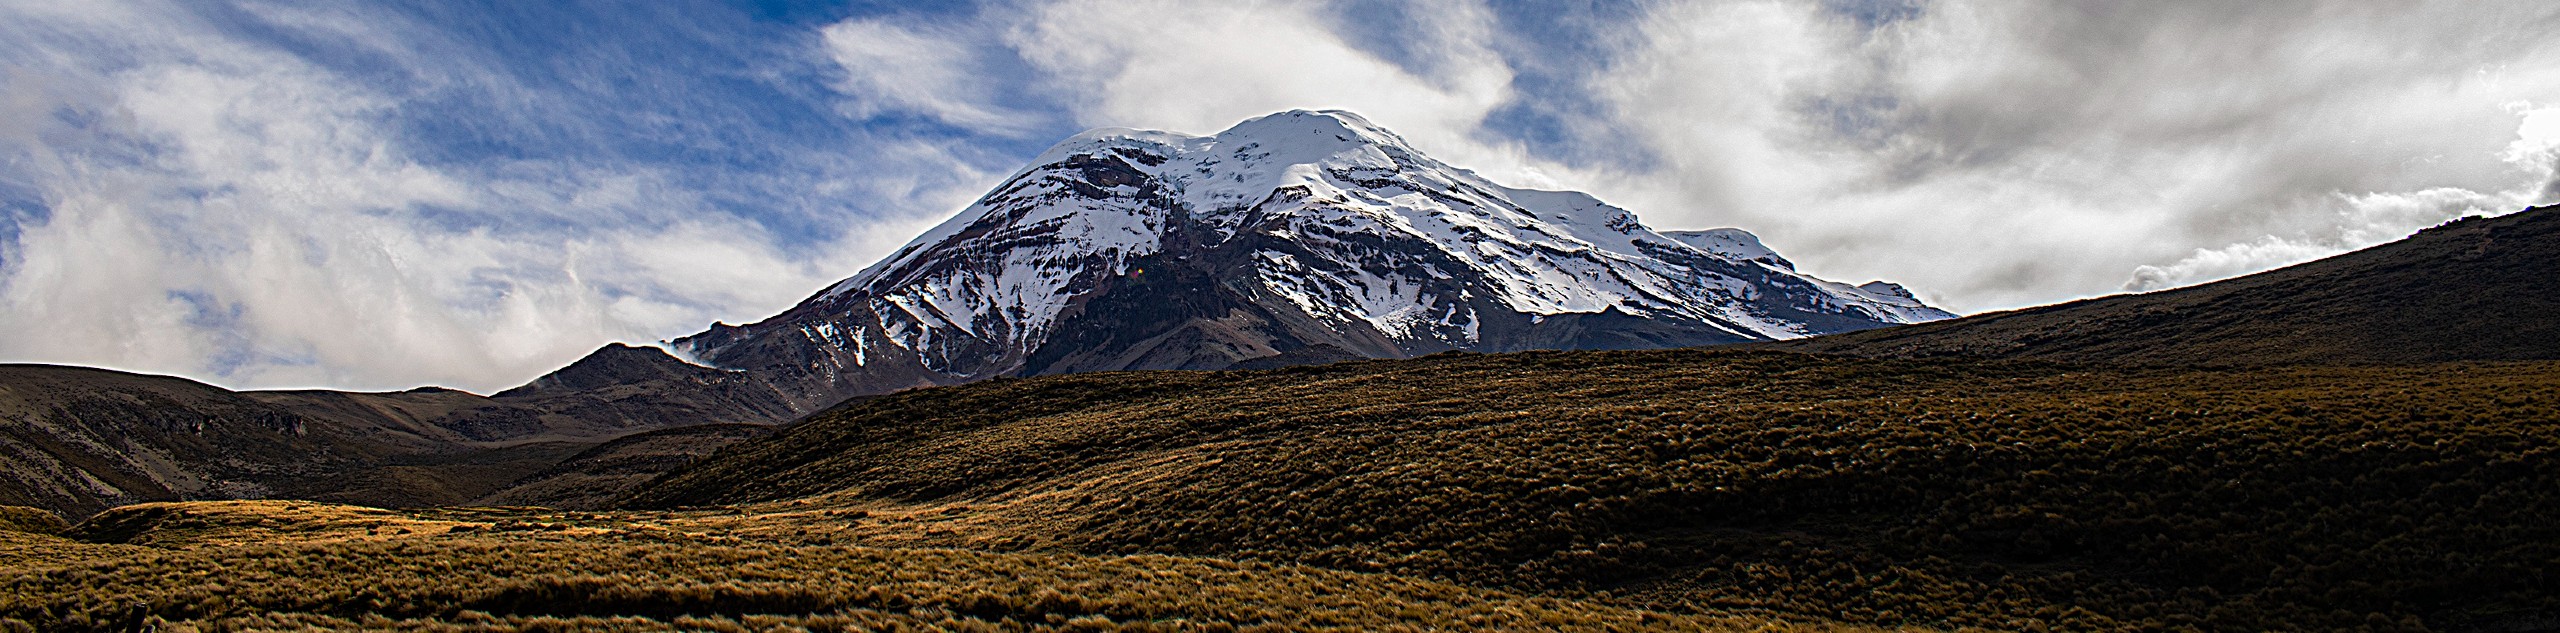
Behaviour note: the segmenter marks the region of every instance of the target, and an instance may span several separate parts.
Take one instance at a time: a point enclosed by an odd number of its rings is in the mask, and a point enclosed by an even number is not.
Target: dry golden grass
[[[22,532],[42,534],[55,534],[67,528],[68,524],[59,517],[48,511],[32,507],[0,505],[0,532]]]
[[[1167,556],[1108,556],[797,544],[761,539],[739,528],[793,520],[731,513],[584,513],[502,508],[404,512],[297,502],[199,502],[116,509],[70,532],[75,537],[136,542],[110,545],[20,532],[0,536],[29,547],[0,549],[0,631],[131,631],[370,630],[422,631],[802,631],[943,630],[977,631],[1196,631],[1647,630],[1853,631],[1866,629],[1660,613],[1464,587],[1437,582],[1292,565]]]

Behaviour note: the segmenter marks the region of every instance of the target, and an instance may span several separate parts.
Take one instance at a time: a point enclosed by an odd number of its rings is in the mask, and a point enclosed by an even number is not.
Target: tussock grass
[[[1241,373],[1136,372],[1002,381],[897,394],[819,416],[770,440],[735,446],[628,499],[634,508],[743,503],[853,535],[900,533],[921,544],[1225,557],[1388,573],[1660,609],[2014,630],[2443,630],[2533,623],[2560,613],[2560,363],[2234,369],[2094,368],[2025,362],[1869,361],[1762,352],[1677,350],[1469,355]],[[826,508],[864,513],[857,519],[826,518]]]
[[[48,511],[34,507],[0,505],[0,532],[16,532],[38,534],[56,534],[68,528],[69,524],[60,517]]]
[[[103,545],[32,535],[77,560],[0,559],[0,631],[98,631],[389,630],[414,631],[924,631],[1402,631],[1478,629],[1849,631],[1748,619],[1680,616],[1404,578],[1291,565],[1165,556],[1120,556],[791,545],[699,532],[679,515],[560,513],[523,509],[451,512],[491,519],[487,527],[384,537],[385,527],[470,526],[459,517],[310,504],[254,502],[165,504],[113,512],[76,533],[121,537],[155,546]]]

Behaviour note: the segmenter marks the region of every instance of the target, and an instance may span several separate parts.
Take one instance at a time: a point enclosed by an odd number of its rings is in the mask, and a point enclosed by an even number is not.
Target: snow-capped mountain
[[[1846,285],[1810,277],[1741,229],[1656,233],[1628,213],[1585,194],[1508,188],[1423,155],[1400,138],[1351,113],[1294,111],[1253,119],[1211,137],[1112,128],[1089,131],[1059,143],[970,207],[884,260],[775,317],[746,327],[724,324],[669,346],[708,365],[760,374],[813,407],[847,396],[997,376],[1104,370],[1249,367],[1361,357],[1403,357],[1449,350],[1666,347],[1783,339],[1951,317],[1891,284]]]

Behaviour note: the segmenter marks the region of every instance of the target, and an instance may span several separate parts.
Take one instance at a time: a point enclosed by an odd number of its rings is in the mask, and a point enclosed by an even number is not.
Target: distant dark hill
[[[769,438],[738,444],[635,493],[630,508],[773,502],[749,510],[803,515],[828,530],[850,525],[924,545],[1232,557],[1375,571],[1683,611],[1759,611],[1857,622],[2023,630],[2519,630],[2560,616],[2560,459],[2560,363],[2207,369],[2067,366],[2040,362],[1865,359],[1730,350],[1445,355],[1249,372],[1127,372],[1032,378],[903,392],[814,416]]]
[[[615,343],[601,348],[581,360],[520,387],[497,393],[492,400],[534,407],[586,421],[619,428],[656,427],[671,418],[744,422],[783,422],[807,413],[802,406],[765,382],[750,378],[745,372],[716,369],[684,362],[655,347],[638,347]]]
[[[334,447],[329,431],[294,411],[193,381],[85,368],[12,365],[0,367],[0,469],[0,504],[35,506],[79,517],[122,501],[159,498],[243,496],[275,494],[274,484],[375,457],[371,450]]]
[[[703,424],[635,434],[597,445],[510,485],[496,494],[474,501],[477,505],[534,506],[579,510],[601,509],[609,506],[614,499],[660,475],[682,467],[732,444],[771,435],[773,427],[749,424]]]
[[[2410,363],[2467,360],[2560,360],[2560,207],[2540,207],[2497,218],[2468,218],[2437,227],[2400,241],[2282,269],[2182,289],[2099,298],[2051,306],[1772,344],[1777,349],[1894,357],[1964,356],[2169,365],[2246,365],[2313,362]]]
[[[35,506],[76,518],[116,505],[145,501],[251,498],[293,498],[393,507],[459,504],[485,496],[598,443],[636,433],[707,423],[770,424],[790,419],[794,406],[743,375],[684,363],[660,350],[615,344],[536,382],[490,397],[434,387],[382,394],[314,390],[237,392],[178,378],[86,368],[37,365],[0,365],[0,505]]]

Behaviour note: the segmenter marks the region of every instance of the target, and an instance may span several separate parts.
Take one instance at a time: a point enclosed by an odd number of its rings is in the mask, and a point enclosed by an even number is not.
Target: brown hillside
[[[706,423],[787,421],[794,410],[774,392],[733,374],[684,363],[660,350],[615,344],[531,384],[492,397],[438,388],[376,393],[313,390],[236,392],[181,378],[51,365],[0,365],[0,504],[34,506],[75,519],[120,504],[148,501],[287,498],[402,507],[462,504],[486,496],[596,444],[631,434]],[[630,477],[639,481],[667,467],[662,464]]]
[[[1455,355],[1255,372],[1147,372],[1048,377],[906,392],[817,416],[772,438],[738,445],[637,493],[635,508],[774,501],[773,510],[858,508],[857,535],[978,547],[1234,557],[1413,575],[1674,610],[1743,611],[1872,623],[2035,630],[2470,630],[2525,625],[2560,613],[2560,363],[2202,370],[2095,368],[2016,362],[1865,361],[1774,353],[1691,351]]]

